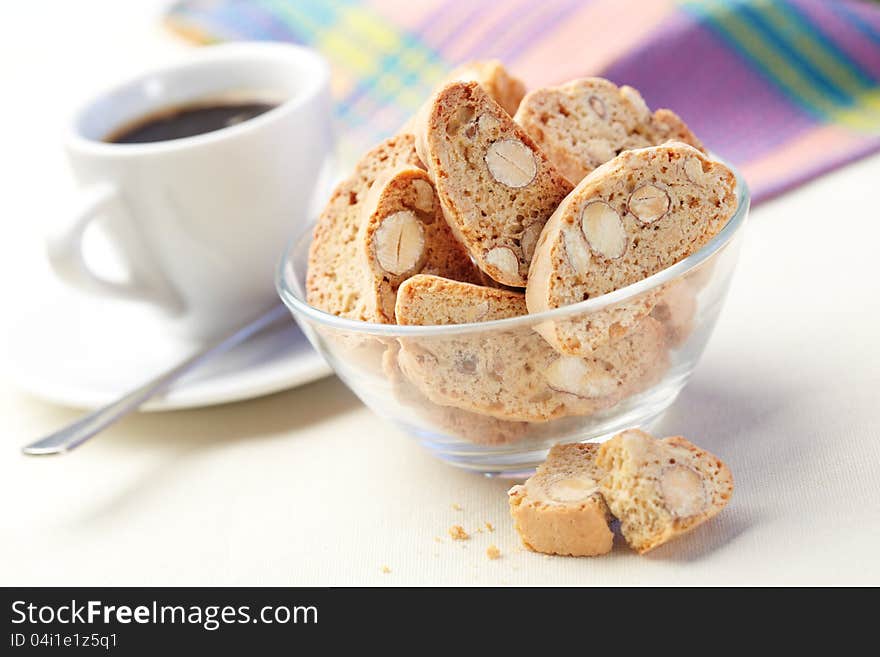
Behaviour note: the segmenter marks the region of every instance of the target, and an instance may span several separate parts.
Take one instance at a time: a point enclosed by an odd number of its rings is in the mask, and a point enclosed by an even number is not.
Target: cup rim
[[[207,145],[237,137],[253,131],[312,102],[329,85],[330,67],[325,58],[313,49],[294,44],[276,42],[247,41],[201,47],[184,59],[131,76],[115,83],[92,95],[74,111],[69,121],[65,141],[68,148],[77,152],[108,157],[126,157],[137,154],[156,154]],[[193,68],[224,60],[237,61],[273,57],[278,61],[305,61],[311,73],[302,91],[284,100],[270,110],[241,123],[201,134],[162,141],[139,143],[110,143],[84,136],[79,129],[82,120],[98,103],[150,78],[167,76],[187,68]]]
[[[389,337],[421,337],[446,336],[480,331],[507,330],[537,325],[550,320],[559,320],[574,314],[593,313],[604,308],[618,304],[680,277],[698,266],[723,249],[742,228],[748,215],[751,197],[748,187],[738,170],[728,162],[710,153],[711,157],[725,164],[734,174],[736,181],[735,192],[738,204],[737,209],[722,229],[708,242],[696,252],[674,264],[646,278],[619,289],[587,300],[546,311],[509,318],[480,322],[440,325],[405,325],[372,323],[336,316],[310,305],[293,291],[287,281],[291,255],[303,242],[312,236],[314,222],[290,240],[276,269],[276,289],[282,300],[295,317],[299,315],[324,326],[361,334]]]

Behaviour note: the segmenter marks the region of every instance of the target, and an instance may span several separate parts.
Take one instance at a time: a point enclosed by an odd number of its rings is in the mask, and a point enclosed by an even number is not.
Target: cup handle
[[[133,260],[122,244],[121,255],[131,275],[128,281],[113,281],[101,276],[90,269],[83,255],[83,238],[90,223],[102,213],[113,214],[125,211],[116,187],[108,183],[96,183],[84,189],[81,197],[71,216],[55,224],[46,235],[47,256],[52,269],[59,278],[68,284],[86,291],[130,300],[150,302],[161,307],[171,313],[179,313],[181,304],[174,294],[155,285],[149,284],[141,278],[134,275]]]

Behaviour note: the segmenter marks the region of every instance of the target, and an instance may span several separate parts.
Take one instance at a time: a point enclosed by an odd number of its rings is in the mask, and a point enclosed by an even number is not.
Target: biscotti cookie
[[[488,95],[504,109],[510,116],[514,115],[526,91],[524,83],[509,73],[499,60],[475,60],[467,63],[453,70],[433,91],[432,95],[451,82],[458,81],[478,83]],[[424,107],[401,128],[400,133],[413,133],[417,122],[416,119]]]
[[[522,101],[514,118],[535,141],[569,181],[576,184],[595,168],[612,159],[622,151],[658,145],[670,140],[685,142],[701,150],[703,146],[679,117],[670,110],[660,109],[652,114],[637,90],[627,86],[618,87],[607,80],[600,78],[584,78],[556,87],[533,90]]]
[[[434,183],[447,221],[479,267],[494,280],[509,286],[524,287],[533,250],[545,222],[572,187],[529,137],[476,82],[453,82],[441,89],[419,114],[416,127],[416,149]]]
[[[694,253],[719,232],[736,210],[735,177],[729,169],[689,145],[673,142],[662,146],[624,152],[588,175],[562,203],[548,222],[536,247],[526,291],[529,312],[536,313],[575,303],[613,291],[648,277]],[[543,336],[562,352],[572,354],[589,354],[597,345],[595,332],[585,323],[560,321],[548,323],[539,328]],[[632,321],[638,322],[650,295],[633,300]]]
[[[425,170],[408,164],[378,177],[371,187],[363,205],[360,232],[358,238],[360,254],[365,264],[364,275],[360,282],[367,315],[383,323],[395,323],[394,308],[398,286],[407,278],[419,272],[435,274],[453,279],[478,282],[481,276],[467,253],[454,236],[444,218],[432,184]]]
[[[524,295],[520,292],[471,284],[431,275],[420,274],[410,278],[399,289],[397,300],[398,323],[402,325],[442,325],[489,321],[519,316],[527,313]]]
[[[613,534],[609,526],[611,516],[599,489],[599,481],[604,474],[595,461],[598,444],[556,444],[550,451],[546,460],[524,484],[515,486],[508,492],[510,509],[517,531],[526,547],[541,553],[571,556],[594,556],[608,553],[612,548]]]
[[[309,253],[307,280],[307,300],[310,305],[335,315],[363,321],[381,321],[374,311],[368,308],[363,294],[365,274],[358,246],[363,206],[370,188],[378,177],[403,165],[419,166],[420,162],[416,154],[413,135],[399,135],[383,142],[366,154],[357,165],[352,175],[338,185],[318,220]]]
[[[521,441],[532,426],[528,422],[507,421],[449,406],[441,406],[431,401],[405,378],[398,365],[399,345],[395,342],[386,349],[382,363],[382,369],[391,387],[392,393],[401,404],[413,410],[425,421],[434,427],[438,432],[476,444],[491,446],[507,445]]]
[[[447,78],[447,82],[456,81],[477,82],[495,102],[497,102],[511,117],[515,114],[526,92],[525,83],[510,74],[499,60],[477,60],[465,64],[455,69]]]
[[[654,383],[668,366],[663,330],[659,323],[648,316],[624,338],[599,350],[590,358],[560,355],[528,325],[494,332],[489,336],[478,328],[459,333],[418,338],[400,338],[399,366],[411,383],[426,397],[435,403],[514,421],[543,422],[573,415],[589,415],[612,406],[624,398]],[[525,309],[519,293],[417,275],[403,283],[399,289],[396,313],[399,324],[458,324],[473,321],[478,317],[485,321],[521,315]]]
[[[634,429],[623,432],[600,446],[595,462],[606,473],[600,482],[601,491],[613,515],[619,519],[621,531],[630,546],[640,553],[644,553],[696,527],[719,513],[729,501],[733,491],[733,478],[727,466],[715,456],[695,446],[679,435],[659,440],[642,431]]]

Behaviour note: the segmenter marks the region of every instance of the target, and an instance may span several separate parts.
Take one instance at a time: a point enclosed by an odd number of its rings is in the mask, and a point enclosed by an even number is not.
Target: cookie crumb
[[[494,528],[493,524],[487,521],[486,520],[485,525],[486,529],[490,532],[494,532]]]
[[[491,560],[495,560],[501,557],[501,553],[498,547],[493,544],[487,548],[486,553],[487,557]]]
[[[450,505],[452,509],[458,511],[462,511],[463,509],[461,505],[457,503],[454,503]]]
[[[453,540],[466,540],[470,538],[469,534],[464,530],[462,526],[458,525],[453,525],[448,530],[449,534]]]
[[[385,574],[389,574],[392,572],[389,566],[385,565],[383,565],[381,569],[381,572]]]
[[[443,543],[443,539],[441,537],[437,536],[435,536],[434,539],[435,542],[439,543]]]

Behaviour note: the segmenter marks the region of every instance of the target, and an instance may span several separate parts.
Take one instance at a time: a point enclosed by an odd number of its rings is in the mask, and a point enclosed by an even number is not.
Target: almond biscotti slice
[[[403,405],[415,411],[421,419],[436,428],[438,432],[476,444],[492,446],[508,445],[521,441],[526,435],[532,425],[526,422],[507,421],[449,406],[441,406],[431,401],[406,379],[398,365],[399,346],[396,342],[389,345],[383,356],[382,370],[391,387],[392,394]]]
[[[654,383],[669,366],[662,325],[648,317],[626,337],[599,350],[590,359],[560,355],[528,325],[487,332],[478,327],[449,335],[399,338],[401,349],[398,359],[400,368],[412,384],[432,402],[510,421],[543,422],[573,415],[591,415]],[[525,314],[525,306],[520,293],[420,275],[407,280],[399,287],[396,314],[399,324],[455,324],[502,319]]]
[[[421,166],[414,148],[413,135],[399,135],[382,142],[363,157],[351,175],[337,186],[318,220],[309,253],[306,287],[308,304],[332,314],[362,321],[382,321],[368,304],[364,294],[365,272],[359,252],[359,235],[363,208],[369,190],[377,178],[402,165]]]
[[[524,484],[515,486],[508,492],[510,509],[517,531],[526,547],[536,552],[570,556],[596,556],[611,552],[613,541],[613,534],[609,526],[611,515],[599,489],[599,481],[605,473],[597,466],[595,458],[598,444],[556,444],[550,451],[546,460]]]
[[[497,103],[511,116],[515,114],[526,92],[525,84],[519,79],[511,75],[499,60],[477,60],[466,63],[455,69],[447,78],[447,82],[458,81],[468,82],[473,81],[478,83],[486,92]]]
[[[399,289],[396,308],[400,325],[438,325],[482,322],[519,316],[527,313],[524,296],[521,292],[473,284],[425,274],[410,277]]]
[[[623,151],[658,145],[670,140],[685,142],[701,150],[702,144],[678,116],[670,110],[660,109],[652,113],[637,90],[628,86],[618,87],[609,81],[601,78],[582,78],[557,87],[532,90],[522,101],[514,118],[535,141],[570,182],[576,184],[595,168],[610,160]]]
[[[363,204],[360,232],[358,238],[360,254],[365,265],[363,279],[361,283],[367,315],[383,323],[395,323],[394,310],[398,286],[409,277],[420,272],[448,277],[453,279],[478,282],[482,275],[474,265],[466,251],[455,238],[444,218],[432,184],[424,169],[407,165],[379,176],[371,187]]]
[[[686,144],[672,142],[661,146],[624,152],[588,175],[562,203],[548,222],[536,247],[526,291],[526,300],[529,312],[536,313],[583,301],[626,286],[648,277],[696,252],[720,231],[737,209],[734,174],[725,166]],[[563,354],[589,354],[609,337],[586,322],[564,321],[547,322],[537,330]],[[621,336],[657,303],[649,292],[616,308],[616,313],[625,320],[608,326]],[[656,297],[663,291],[656,288]]]
[[[523,82],[510,74],[499,60],[476,60],[461,65],[448,74],[435,89],[432,95],[438,91],[447,84],[454,81],[475,82],[479,84],[493,100],[499,104],[509,115],[513,116],[526,92],[526,88]],[[400,132],[407,133],[414,133],[418,113],[403,126]]]
[[[416,149],[434,183],[447,221],[479,267],[495,281],[509,286],[524,287],[534,247],[544,224],[572,187],[529,137],[491,97],[475,82],[453,82],[441,89],[421,111],[416,123]]]
[[[644,553],[698,526],[719,513],[730,500],[734,486],[731,472],[721,460],[678,436],[658,440],[643,431],[635,429],[623,432],[600,446],[596,460],[597,465],[606,473],[600,482],[601,491],[613,515],[619,519],[621,531],[630,546],[640,553]]]
[[[579,385],[581,395],[555,391],[544,377],[544,369],[558,357],[546,342],[529,327],[525,326],[487,335],[479,329],[460,334],[400,339],[399,367],[410,382],[430,401],[441,406],[449,406],[507,421],[541,422],[573,414],[587,415],[615,403],[602,397],[604,392],[613,390],[615,384],[601,367],[586,368],[578,384],[565,382],[570,386]],[[523,293],[502,289],[467,284],[431,276],[420,275],[408,279],[399,287],[396,312],[400,325],[460,324],[504,319],[527,314]],[[592,377],[597,379],[594,389],[588,390]]]

